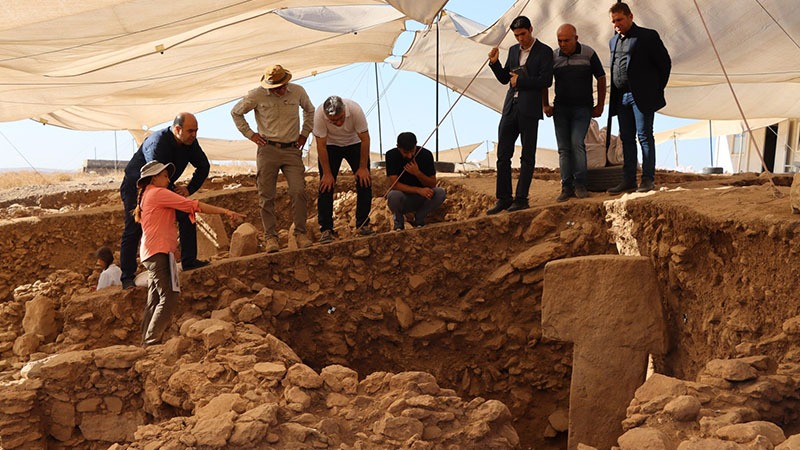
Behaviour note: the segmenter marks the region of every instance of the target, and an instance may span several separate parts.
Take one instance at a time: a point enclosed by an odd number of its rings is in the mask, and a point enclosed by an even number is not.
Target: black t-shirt
[[[387,176],[400,175],[403,171],[406,164],[412,160],[405,159],[402,154],[397,148],[393,148],[386,153],[386,170]],[[419,168],[422,173],[428,176],[434,176],[436,172],[433,155],[430,151],[424,148],[420,148],[416,156],[416,161]],[[417,177],[405,172],[399,177],[399,182],[410,186],[421,187],[425,187]]]

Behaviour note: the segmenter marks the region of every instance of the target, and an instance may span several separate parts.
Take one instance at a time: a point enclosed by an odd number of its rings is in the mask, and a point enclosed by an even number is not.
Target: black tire
[[[446,173],[454,173],[455,171],[455,163],[449,162],[440,161],[436,161],[435,164],[435,168],[437,172]]]
[[[703,174],[723,174],[724,170],[722,167],[704,167],[702,170]]]
[[[623,179],[623,166],[620,165],[616,166],[610,166],[588,170],[587,179],[587,190],[594,192],[603,192],[622,183]]]

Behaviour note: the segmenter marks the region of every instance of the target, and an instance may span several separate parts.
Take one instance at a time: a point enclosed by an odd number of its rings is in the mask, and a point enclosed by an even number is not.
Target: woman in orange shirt
[[[145,346],[159,343],[163,333],[169,325],[170,317],[176,305],[179,294],[178,280],[174,255],[177,250],[177,231],[175,210],[179,210],[188,213],[191,221],[195,220],[194,213],[199,212],[225,215],[231,219],[241,219],[245,216],[235,212],[184,197],[168,189],[170,178],[175,169],[172,163],[164,164],[157,161],[151,161],[142,167],[137,185],[138,189],[138,205],[134,212],[134,217],[137,222],[141,223],[143,234],[140,246],[140,256],[143,264],[148,270],[148,299],[143,319],[142,330],[142,341]]]

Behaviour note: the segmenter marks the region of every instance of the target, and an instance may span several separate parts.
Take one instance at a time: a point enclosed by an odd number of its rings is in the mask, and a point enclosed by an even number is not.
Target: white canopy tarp
[[[404,26],[405,15],[429,24],[447,0],[263,0],[255,3],[230,0],[197,0],[191,3],[150,0],[84,0],[78,1],[6,0],[0,10],[0,122],[30,118],[69,128],[89,130],[120,129],[137,130],[170,120],[177,110],[201,111],[237,98],[256,85],[265,66],[280,62],[300,78],[354,62],[385,61]],[[703,0],[699,5],[748,118],[800,117],[800,50],[796,42],[800,32],[800,19],[795,2],[784,0],[739,1]],[[452,13],[444,14],[440,23],[441,52],[440,81],[461,92],[485,61],[489,49],[501,41],[501,57],[515,41],[507,26],[519,13],[531,17],[536,37],[554,47],[556,28],[567,21],[576,25],[582,42],[595,48],[606,67],[610,55],[606,44],[613,33],[605,7],[594,0],[553,0],[545,3],[519,0],[489,29]],[[661,112],[672,116],[702,119],[741,119],[692,0],[651,2],[631,1],[636,23],[659,31],[673,59],[673,71],[667,90],[668,105]],[[417,33],[413,45],[398,67],[435,77],[435,34],[426,29]],[[504,91],[487,67],[466,94],[499,112]]]
[[[559,169],[559,161],[558,150],[546,148],[541,147],[537,147],[535,157],[535,167],[540,168]],[[485,158],[477,163],[483,168],[496,168],[497,156],[497,143],[495,142],[492,150],[486,154]],[[522,146],[516,145],[511,163],[511,167],[517,169],[521,167],[520,157],[522,150]]]
[[[483,143],[477,143],[438,151],[438,161],[456,163],[465,163],[470,155]],[[378,153],[370,152],[370,161],[379,161],[385,159],[385,151],[383,157]],[[436,153],[435,149],[429,149],[433,154],[436,159]]]
[[[785,117],[800,117],[800,47],[796,42],[800,36],[800,19],[796,2],[784,0],[764,0],[756,2],[721,0],[705,0],[698,3],[748,118]],[[552,47],[556,46],[556,29],[567,21],[577,27],[580,41],[594,48],[607,69],[609,58],[608,42],[613,33],[606,8],[611,5],[591,0],[557,0],[546,2],[520,0],[493,25],[479,34],[464,35],[475,30],[474,23],[453,14],[445,14],[440,23],[440,81],[461,92],[484,62],[491,47],[500,43],[501,61],[505,61],[508,48],[516,43],[512,33],[506,33],[513,18],[523,13],[533,21],[534,35]],[[739,113],[692,0],[674,0],[665,2],[631,1],[636,24],[658,30],[671,55],[673,66],[666,94],[668,104],[660,113],[678,117],[705,119],[740,119]],[[398,67],[435,78],[435,33],[417,32],[412,46]],[[498,111],[502,108],[503,90],[486,66],[465,95]]]
[[[249,140],[230,140],[200,137],[198,142],[209,160],[220,161],[255,161],[257,150],[256,144]]]
[[[278,0],[255,2],[220,0],[198,0],[191,3],[147,0],[88,0],[64,2],[9,0],[0,11],[0,121],[12,121],[30,117],[51,124],[82,130],[140,129],[170,120],[177,110],[201,111],[235,99],[257,85],[265,67],[277,63],[284,64],[298,79],[357,61],[382,61],[390,55],[395,40],[404,29],[404,14],[377,0]],[[323,23],[328,31],[310,29]]]
[[[709,131],[709,121],[703,121],[694,123],[681,127],[653,134],[657,144],[676,139],[707,139],[711,136],[724,136],[740,134],[747,131],[747,127],[743,120],[711,120],[711,128]],[[767,118],[763,119],[759,119],[747,120],[751,130],[760,129],[780,122],[786,119],[776,118]]]

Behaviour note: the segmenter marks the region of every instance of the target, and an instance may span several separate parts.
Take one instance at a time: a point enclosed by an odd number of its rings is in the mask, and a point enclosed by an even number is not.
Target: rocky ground
[[[382,196],[388,186],[383,175],[375,174],[372,222],[381,233],[365,239],[353,235],[354,193],[344,191],[335,201],[338,241],[326,246],[236,257],[222,251],[211,266],[182,274],[182,301],[163,345],[139,348],[139,325],[146,289],[92,291],[94,251],[100,244],[117,248],[122,219],[116,183],[0,192],[0,253],[0,448],[113,449],[245,448],[436,449],[566,448],[572,345],[541,337],[541,299],[546,262],[567,257],[608,254],[646,255],[657,272],[669,342],[668,352],[654,356],[655,374],[637,390],[621,426],[620,449],[799,449],[800,307],[796,285],[798,260],[797,219],[790,209],[790,177],[731,176],[658,173],[660,192],[616,198],[599,192],[586,199],[557,204],[558,174],[537,171],[529,210],[487,218],[482,212],[493,204],[494,174],[441,177],[449,199],[428,227],[389,233],[390,218]],[[197,195],[201,200],[245,213],[248,222],[260,228],[253,176],[219,176],[211,178]],[[315,177],[308,176],[309,234],[317,239]],[[289,207],[284,184],[278,190],[279,227],[288,229]],[[339,187],[352,190],[353,177],[341,176]]]

